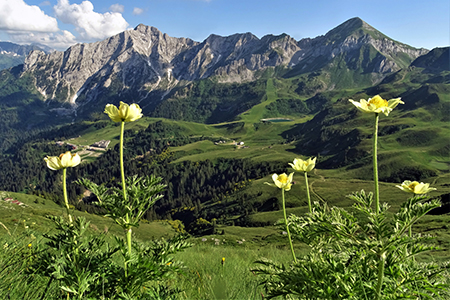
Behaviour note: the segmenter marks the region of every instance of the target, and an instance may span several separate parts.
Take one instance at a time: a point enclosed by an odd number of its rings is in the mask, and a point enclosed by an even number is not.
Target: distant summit
[[[380,34],[376,29],[369,25],[361,19],[356,17],[346,21],[333,29],[326,33],[325,37],[330,40],[335,41],[343,40],[348,37],[351,36],[359,37],[369,32],[375,32],[379,36]]]
[[[44,51],[45,53],[49,53],[53,50],[48,47],[41,45],[34,45],[36,44],[28,45],[21,45],[9,42],[0,42],[0,70],[5,69],[22,64],[29,53],[34,50]]]

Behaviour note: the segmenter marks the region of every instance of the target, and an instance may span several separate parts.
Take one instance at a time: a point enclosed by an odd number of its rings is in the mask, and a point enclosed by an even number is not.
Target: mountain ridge
[[[265,36],[260,39],[250,33],[236,34],[224,37],[212,34],[202,42],[196,42],[187,38],[175,38],[163,33],[154,27],[140,24],[132,30],[128,30],[99,42],[75,45],[63,52],[55,52],[47,54],[37,51],[32,51],[25,61],[22,74],[29,74],[36,78],[35,84],[44,99],[72,104],[72,109],[77,110],[94,100],[105,101],[105,96],[113,93],[135,98],[138,103],[153,107],[168,96],[175,87],[201,79],[212,78],[219,83],[239,83],[257,80],[269,68],[279,68],[284,69],[285,76],[291,77],[325,68],[330,68],[342,62],[350,72],[374,73],[370,80],[364,79],[367,85],[380,82],[387,73],[397,71],[428,51],[424,49],[418,49],[393,41],[360,19],[355,17],[343,23],[322,36],[297,41],[286,34]],[[366,55],[364,66],[351,63],[360,55]],[[326,82],[326,89],[334,89],[333,84]],[[362,47],[368,48],[365,54],[360,53]]]

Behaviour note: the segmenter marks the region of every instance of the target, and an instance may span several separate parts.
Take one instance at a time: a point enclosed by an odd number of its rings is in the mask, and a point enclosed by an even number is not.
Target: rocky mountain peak
[[[349,38],[353,38],[358,39],[367,35],[370,35],[373,39],[387,38],[386,36],[367,23],[361,19],[357,17],[350,19],[326,33],[324,37],[327,41],[341,42]]]
[[[141,24],[132,29],[95,43],[74,45],[64,52],[55,52],[50,54],[34,51],[27,58],[24,65],[24,73],[31,73],[36,79],[36,86],[45,98],[82,105],[105,95],[113,87],[116,94],[129,92],[140,101],[161,101],[170,91],[180,83],[213,77],[219,82],[238,82],[257,80],[261,70],[272,67],[282,66],[289,71],[287,76],[293,76],[326,68],[331,69],[340,64],[338,58],[349,71],[359,69],[366,74],[375,73],[384,74],[408,65],[414,59],[425,52],[391,40],[359,18],[353,18],[343,23],[322,36],[297,41],[286,34],[265,36],[260,39],[249,32],[227,36],[211,35],[201,43],[187,38],[176,38],[163,33],[154,27]],[[378,81],[383,75],[372,76]]]

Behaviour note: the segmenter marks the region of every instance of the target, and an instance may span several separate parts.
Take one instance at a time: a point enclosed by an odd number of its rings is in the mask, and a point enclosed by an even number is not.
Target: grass
[[[282,263],[289,263],[291,257],[286,238],[281,229],[272,226],[262,227],[247,227],[218,225],[218,231],[224,231],[224,235],[212,235],[190,239],[192,247],[175,255],[173,260],[183,262],[185,268],[182,274],[171,278],[168,287],[179,289],[176,299],[264,299],[264,291],[259,284],[258,278],[251,271],[257,260],[263,257]],[[9,244],[0,254],[0,264],[2,268],[0,280],[10,280],[11,296],[20,295],[21,299],[35,299],[43,290],[47,280],[34,273],[33,281],[29,281],[26,274],[6,267],[6,261],[16,267],[20,264],[26,265],[26,262],[10,258],[28,257],[28,242],[38,249],[43,240],[38,230],[51,226],[38,223],[42,216],[42,212],[53,213],[63,213],[62,207],[50,202],[43,204],[38,201],[47,201],[38,197],[13,193],[8,195],[30,205],[20,210],[16,223],[6,222],[11,229],[12,236],[4,235],[0,240],[0,247]],[[357,180],[340,180],[323,176],[322,172],[311,176],[314,190],[335,205],[348,207],[352,204],[343,195],[362,188],[370,191],[372,182]],[[450,259],[449,214],[440,216],[426,216],[413,229],[413,233],[425,233],[435,235],[435,241],[442,249],[419,257],[418,260],[443,262]],[[148,224],[144,223],[136,230],[136,237],[143,241],[151,240],[161,235],[163,230],[167,234],[172,232],[166,222],[153,222]],[[393,189],[392,184],[381,183],[381,196],[388,195],[397,198],[405,198],[407,194],[397,189]],[[256,213],[250,218],[255,219],[278,221],[282,216],[282,211]],[[306,204],[288,208],[288,213],[303,214],[308,210]],[[295,185],[286,195],[288,202],[301,192],[300,185]],[[448,181],[444,178],[436,178],[436,184],[440,184],[441,192],[447,192],[450,188],[445,186]],[[101,226],[100,217],[78,212],[77,214],[92,219],[96,226]],[[297,255],[305,254],[309,250],[301,244],[294,243]],[[57,289],[51,288],[43,299],[54,299],[59,292]],[[3,205],[0,206],[1,220],[5,221],[5,211],[12,211]],[[386,198],[395,210],[401,203]],[[91,234],[97,234],[98,230],[92,226]],[[110,230],[109,234],[117,234],[122,236],[120,232]],[[276,194],[279,190],[266,186]],[[16,280],[19,284],[13,284],[12,279]],[[222,266],[222,258],[226,259]],[[24,295],[23,290],[29,290]],[[334,199],[341,199],[340,203]],[[31,224],[37,220],[37,224]]]
[[[266,100],[254,106],[248,111],[242,114],[241,116],[241,120],[249,124],[257,123],[262,119],[265,112],[265,106],[277,100],[277,91],[274,85],[274,79],[271,78],[267,80],[266,87]]]
[[[289,262],[291,259],[289,249],[279,249],[272,246],[267,246],[254,249],[245,246],[245,241],[242,247],[227,246],[222,244],[222,240],[219,236],[220,244],[216,245],[211,242],[199,242],[191,248],[181,253],[177,254],[176,259],[183,261],[187,268],[186,275],[180,276],[175,279],[173,284],[181,290],[180,299],[264,299],[264,292],[258,284],[258,279],[250,270],[254,266],[254,262],[262,257],[264,257],[282,262]],[[222,258],[226,259],[222,265]]]

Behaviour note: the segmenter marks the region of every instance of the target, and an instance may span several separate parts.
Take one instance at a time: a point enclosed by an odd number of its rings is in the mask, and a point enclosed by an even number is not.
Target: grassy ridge
[[[28,232],[28,234],[35,233],[38,235],[49,232],[53,226],[53,222],[46,217],[49,216],[60,216],[65,215],[65,208],[43,198],[36,196],[10,192],[0,192],[0,221],[6,227],[0,226],[0,232],[14,236]],[[142,222],[135,232],[136,237],[143,240],[172,236],[175,234],[175,230],[166,222]],[[119,226],[109,219],[96,215],[78,211],[74,211],[73,215],[85,217],[91,224],[92,232],[109,232],[115,235],[121,236],[122,232]],[[20,205],[4,201],[7,197],[20,201],[26,205]]]

